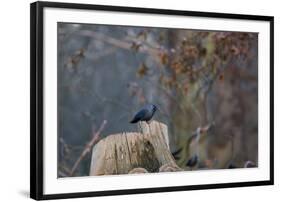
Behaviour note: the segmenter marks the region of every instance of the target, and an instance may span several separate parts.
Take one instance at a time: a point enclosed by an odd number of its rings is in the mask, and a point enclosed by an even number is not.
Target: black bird
[[[234,169],[238,167],[234,164],[232,163],[231,163],[228,165],[228,169]]]
[[[147,104],[149,105],[144,106],[140,111],[136,113],[134,117],[130,122],[131,123],[136,123],[140,121],[144,121],[149,122],[152,118],[157,109],[157,107],[156,106],[152,104]]]
[[[182,149],[183,148],[179,148],[179,149],[173,152],[172,153],[173,156],[175,160],[179,160],[180,159],[179,154],[181,153]]]
[[[187,161],[186,166],[190,167],[191,169],[195,167],[197,165],[198,161],[198,157],[196,154],[193,156]]]

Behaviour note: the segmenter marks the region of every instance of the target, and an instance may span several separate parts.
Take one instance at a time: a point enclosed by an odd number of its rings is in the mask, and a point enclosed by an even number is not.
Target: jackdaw
[[[149,122],[152,118],[157,109],[157,107],[156,106],[152,104],[147,104],[149,105],[144,106],[141,110],[136,113],[134,117],[130,122],[131,123],[136,123],[140,121],[144,121]]]
[[[191,170],[196,166],[199,160],[197,155],[196,154],[193,156],[187,161],[186,166],[190,167]]]

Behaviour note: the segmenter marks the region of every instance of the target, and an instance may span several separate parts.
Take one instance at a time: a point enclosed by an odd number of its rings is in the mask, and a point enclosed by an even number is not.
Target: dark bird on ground
[[[197,165],[198,161],[199,160],[197,155],[196,154],[193,156],[187,161],[186,166],[190,167],[192,169]]]
[[[172,153],[173,156],[175,160],[179,160],[180,158],[180,156],[179,156],[182,150],[182,148],[179,148],[179,149],[173,152]]]
[[[152,118],[157,109],[157,107],[156,106],[152,104],[147,104],[149,105],[144,106],[140,111],[136,113],[134,117],[130,122],[131,123],[136,123],[140,121],[144,121],[149,122]]]
[[[238,167],[234,164],[232,163],[231,163],[228,165],[228,169],[234,169]]]

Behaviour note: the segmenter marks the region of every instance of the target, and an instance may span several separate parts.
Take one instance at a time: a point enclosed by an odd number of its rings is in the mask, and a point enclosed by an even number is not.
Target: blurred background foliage
[[[258,33],[210,31],[123,26],[58,23],[58,139],[58,173],[59,177],[70,176],[71,168],[85,147],[105,119],[108,123],[102,132],[102,137],[112,134],[127,131],[137,131],[137,126],[129,123],[135,112],[147,103],[152,103],[158,106],[159,110],[153,118],[168,125],[169,130],[170,146],[172,152],[179,150],[176,159],[179,166],[185,168],[187,162],[194,154],[198,155],[201,168],[213,169],[218,168],[228,168],[230,164],[239,167],[244,167],[244,163],[249,160],[258,165],[258,44]],[[84,176],[88,175],[90,163],[90,155],[86,155],[73,175],[78,176]],[[213,126],[207,130],[201,130],[202,135],[194,140],[194,134],[207,126]]]

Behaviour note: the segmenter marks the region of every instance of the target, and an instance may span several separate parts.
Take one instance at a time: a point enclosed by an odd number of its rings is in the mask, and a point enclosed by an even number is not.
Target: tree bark
[[[176,171],[181,170],[176,164],[174,159],[169,149],[169,145],[168,130],[166,125],[156,121],[152,121],[151,123],[141,122],[138,124],[139,132],[127,132],[110,135],[100,141],[93,147],[90,171],[89,175],[106,175],[117,174],[138,173],[146,173],[144,172],[129,172],[133,170],[144,170],[148,172],[159,172],[159,167],[161,172],[166,171],[161,168],[169,167],[168,171]]]

